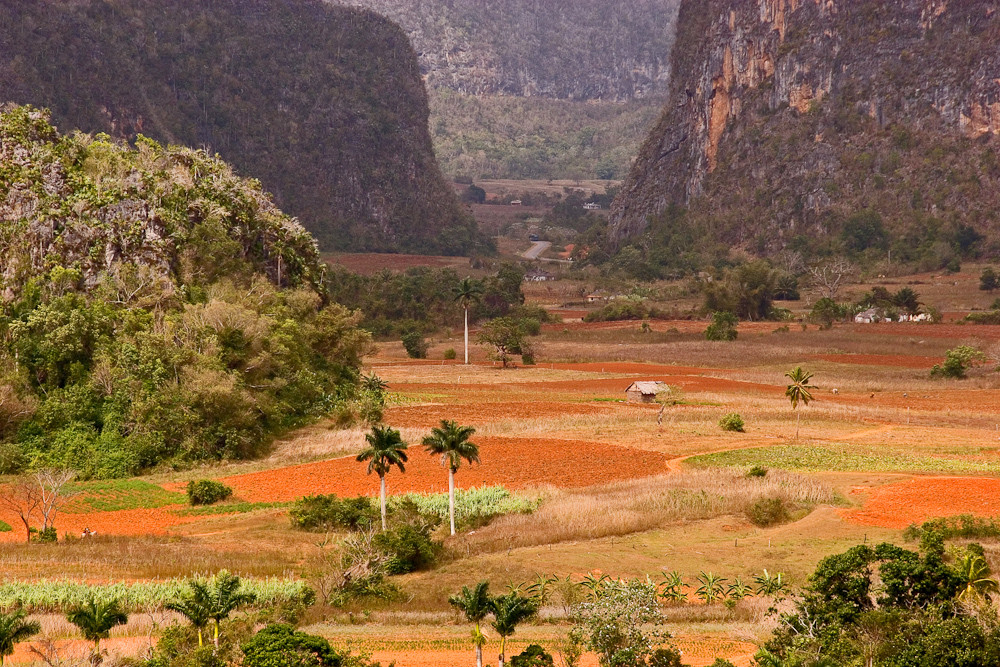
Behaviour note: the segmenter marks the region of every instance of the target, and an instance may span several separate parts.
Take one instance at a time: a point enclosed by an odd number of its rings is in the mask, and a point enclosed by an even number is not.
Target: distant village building
[[[541,282],[555,280],[556,278],[553,274],[539,269],[533,269],[525,274],[524,280],[527,282]]]
[[[595,202],[588,202],[583,204],[583,209],[588,210],[600,210],[602,209],[601,205]]]
[[[656,381],[638,381],[633,383],[625,390],[627,402],[638,403],[654,403],[657,395],[661,393],[669,393],[670,389],[664,382]]]
[[[878,308],[871,308],[857,314],[854,318],[854,322],[868,324],[886,321],[891,322],[922,322],[931,320],[930,315],[926,313],[922,313],[915,315],[904,313],[894,317],[887,317],[884,311]]]
[[[608,298],[607,294],[599,290],[589,294],[585,298],[587,303],[594,303],[602,301],[606,301]]]
[[[522,200],[518,199],[516,200],[512,200],[510,203],[511,206],[522,206]]]

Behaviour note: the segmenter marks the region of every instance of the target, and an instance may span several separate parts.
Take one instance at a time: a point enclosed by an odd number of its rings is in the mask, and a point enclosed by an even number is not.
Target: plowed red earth
[[[909,480],[872,489],[860,488],[852,492],[865,497],[862,508],[857,510],[842,510],[841,515],[847,520],[857,524],[899,529],[933,518],[970,514],[978,516],[1000,516],[1000,479],[941,477],[916,477]]]
[[[593,414],[609,411],[609,407],[580,403],[538,402],[484,402],[475,404],[453,405],[428,405],[393,408],[387,411],[389,423],[396,427],[437,427],[443,419],[453,420],[459,423],[477,426],[507,420],[512,420],[551,417],[562,415],[582,415]]]
[[[480,448],[481,465],[463,466],[455,478],[462,488],[499,484],[511,489],[545,486],[580,487],[660,474],[667,470],[667,457],[662,454],[595,442],[538,438],[475,437]],[[379,477],[366,474],[366,464],[355,461],[353,456],[337,459],[230,477],[221,480],[233,487],[237,496],[249,501],[290,501],[308,494],[373,495],[379,491]],[[394,469],[387,477],[388,491],[392,493],[447,491],[447,475],[439,460],[417,447],[412,447],[404,475]]]
[[[895,335],[916,338],[943,338],[956,339],[977,338],[995,340],[1000,338],[1000,325],[977,325],[937,324],[933,325],[917,323],[875,323],[871,324],[853,324],[853,332],[880,335],[878,336]]]
[[[87,527],[99,535],[137,536],[165,534],[173,526],[197,520],[196,516],[179,516],[172,511],[182,507],[178,506],[155,508],[146,508],[76,514],[61,512],[56,516],[56,525],[60,536],[64,533],[79,536]],[[0,541],[7,542],[25,541],[23,526],[16,514],[2,508],[0,518],[12,526],[13,531],[0,534]]]

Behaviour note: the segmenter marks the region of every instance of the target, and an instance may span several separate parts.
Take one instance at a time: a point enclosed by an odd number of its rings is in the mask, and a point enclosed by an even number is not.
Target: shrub
[[[423,334],[417,330],[411,330],[404,332],[401,336],[401,341],[407,353],[410,358],[421,359],[426,358],[428,348],[428,344],[424,338]]]
[[[444,351],[443,356],[444,360],[454,360],[457,356],[455,348],[449,348]]]
[[[741,416],[737,413],[730,413],[723,416],[719,421],[719,425],[724,431],[739,432],[745,432],[745,423]]]
[[[379,508],[368,498],[363,496],[341,499],[334,494],[303,497],[297,500],[289,511],[293,526],[302,530],[315,531],[322,531],[334,528],[343,528],[351,530],[365,529],[377,523],[380,515]]]
[[[630,298],[626,299],[619,299],[605,305],[597,311],[591,311],[582,319],[586,322],[593,322],[654,319],[665,315],[662,311],[648,305],[645,301],[640,299]]]
[[[958,379],[965,378],[967,370],[972,366],[975,361],[985,361],[986,357],[983,352],[970,346],[959,346],[947,351],[944,363],[940,365],[935,364],[932,368],[930,373],[931,377],[957,378]]]
[[[1000,523],[991,518],[983,518],[972,515],[965,514],[956,516],[937,518],[926,521],[920,525],[912,524],[906,528],[903,534],[904,538],[911,541],[920,540],[926,534],[932,532],[938,533],[943,539],[963,538],[968,539],[988,539],[1000,537]]]
[[[552,655],[548,653],[538,644],[531,644],[521,653],[512,657],[510,663],[511,667],[554,667],[554,662]]]
[[[746,476],[750,478],[761,478],[766,477],[768,471],[765,467],[758,465],[753,465],[748,471]]]
[[[963,319],[974,324],[987,325],[996,325],[1000,324],[1000,303],[995,302],[992,307],[992,311],[970,313]]]
[[[386,565],[386,572],[390,574],[403,574],[429,568],[435,563],[442,549],[441,544],[431,539],[429,529],[410,525],[403,525],[389,531],[378,534],[373,540],[373,545],[388,558]]]
[[[12,528],[9,524],[4,521],[0,520],[0,533],[7,532],[11,532]]]
[[[525,365],[535,365],[535,358],[533,352],[525,352],[522,356],[522,363]]]
[[[190,480],[187,486],[187,496],[191,505],[209,505],[229,498],[233,492],[232,488],[213,480],[202,479],[204,480]]]
[[[733,341],[737,339],[738,333],[737,329],[738,321],[734,313],[726,311],[721,311],[712,313],[712,321],[705,330],[705,338],[710,341]]]
[[[272,624],[262,629],[242,645],[245,667],[340,667],[345,663],[344,656],[335,651],[326,639],[295,630],[290,624]]]
[[[722,658],[717,658],[709,667],[736,667],[734,663]]]
[[[775,497],[776,498],[762,498],[753,503],[746,511],[747,518],[755,525],[761,527],[766,527],[785,522],[790,518],[788,509],[783,499]]]
[[[54,543],[58,541],[57,531],[55,527],[51,527],[51,526],[40,531],[34,528],[29,529],[31,541],[42,543]]]
[[[684,667],[681,661],[681,654],[679,650],[671,648],[661,648],[654,651],[649,658],[648,663],[649,667]]]

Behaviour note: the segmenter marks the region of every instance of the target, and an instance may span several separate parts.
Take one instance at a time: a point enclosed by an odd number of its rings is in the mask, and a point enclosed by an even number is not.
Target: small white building
[[[601,210],[601,205],[595,202],[588,202],[583,204],[583,209],[588,210]]]
[[[878,308],[871,308],[855,315],[854,320],[855,323],[864,323],[868,324],[882,321],[884,318],[883,314]]]

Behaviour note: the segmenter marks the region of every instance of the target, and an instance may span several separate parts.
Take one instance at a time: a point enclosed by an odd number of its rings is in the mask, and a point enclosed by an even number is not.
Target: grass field
[[[444,557],[432,570],[393,578],[403,592],[398,601],[311,612],[309,629],[403,667],[466,663],[468,630],[448,608],[447,596],[463,586],[488,577],[496,591],[542,574],[578,580],[595,570],[612,577],[646,576],[677,569],[688,579],[708,568],[729,578],[751,576],[764,568],[785,573],[794,586],[802,586],[820,558],[859,543],[886,540],[902,543],[901,530],[911,522],[957,514],[1000,515],[1000,375],[993,370],[1000,347],[1000,328],[953,324],[840,325],[826,331],[792,322],[786,331],[774,323],[741,324],[736,343],[709,343],[701,337],[704,321],[653,321],[647,333],[636,322],[587,324],[568,317],[562,324],[546,325],[536,344],[537,366],[500,369],[477,346],[471,366],[442,361],[443,349],[460,345],[446,335],[432,342],[429,360],[408,361],[398,343],[385,343],[366,366],[388,382],[392,398],[385,417],[413,445],[406,473],[387,476],[389,494],[439,493],[447,489],[447,471],[417,445],[431,427],[448,418],[476,427],[483,464],[462,467],[455,477],[460,488],[502,486],[539,505],[535,512],[510,514],[451,538],[443,532]],[[17,516],[0,508],[0,518],[13,528],[0,534],[0,565],[7,586],[62,579],[91,584],[169,580],[228,569],[246,576],[313,582],[331,536],[293,530],[287,514],[291,501],[308,494],[375,495],[379,485],[352,456],[362,447],[365,430],[322,423],[289,434],[258,461],[226,463],[190,471],[163,471],[142,479],[72,484],[73,497],[56,518],[60,544],[28,544]],[[746,666],[756,646],[773,627],[774,618],[746,605],[729,609],[692,603],[669,609],[670,626],[692,665],[709,665],[718,654]],[[898,284],[919,284],[942,310],[955,312],[983,305],[966,273],[945,279],[928,275],[893,279]],[[931,380],[928,369],[958,344],[976,344],[995,359],[963,380]],[[548,620],[517,630],[515,649],[535,640],[552,648],[569,627],[556,601],[542,614]],[[183,492],[188,479],[219,479],[235,488],[234,498],[217,506],[190,508]],[[793,411],[785,395],[785,372],[799,364],[814,372],[814,401]],[[634,380],[661,380],[672,388],[664,407],[625,402],[624,390]],[[757,499],[778,497],[792,509],[785,521],[763,528],[749,519]],[[112,638],[124,653],[143,651],[146,626]],[[558,307],[577,288],[559,284],[530,298]],[[746,420],[745,433],[723,431],[718,419],[736,411]],[[985,540],[986,557],[1000,567],[1000,544]],[[762,479],[745,477],[752,465],[770,470]],[[76,539],[85,526],[97,531],[94,538]],[[31,662],[31,656],[20,650],[12,661]]]

